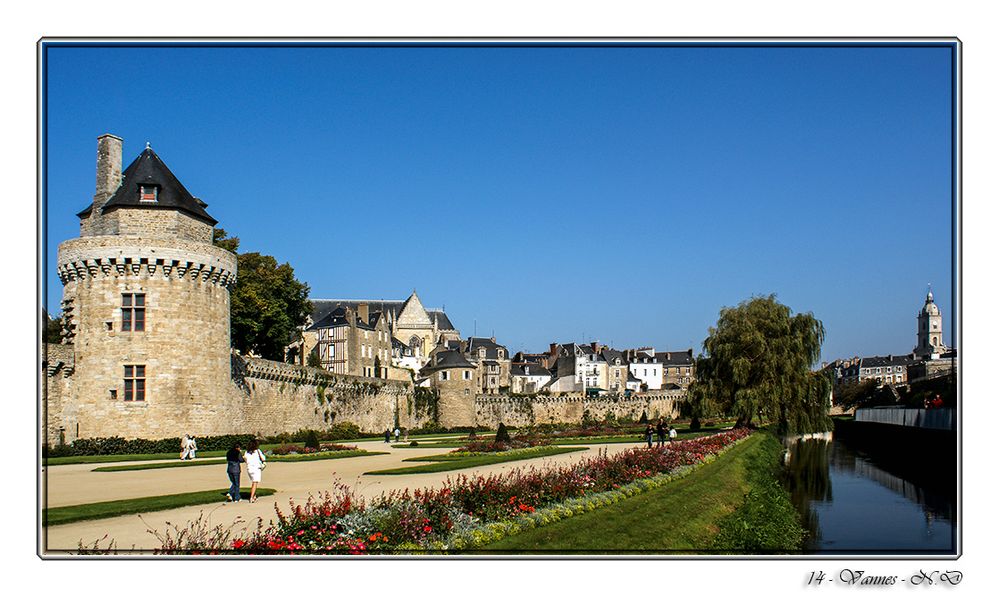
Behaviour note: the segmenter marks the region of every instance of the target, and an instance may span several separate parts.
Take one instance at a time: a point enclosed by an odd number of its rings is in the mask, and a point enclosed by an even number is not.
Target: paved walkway
[[[153,549],[161,544],[149,530],[165,531],[168,522],[183,526],[203,513],[213,524],[236,528],[255,528],[258,517],[267,522],[275,517],[275,504],[287,512],[289,499],[302,504],[310,494],[318,494],[331,488],[334,479],[352,486],[357,494],[369,498],[394,490],[440,486],[448,476],[478,473],[488,474],[523,467],[538,467],[577,461],[606,448],[610,455],[641,445],[637,442],[625,444],[604,444],[591,446],[585,451],[446,472],[408,475],[363,476],[363,472],[411,465],[420,463],[402,463],[403,459],[449,452],[450,448],[406,448],[390,449],[385,443],[365,443],[361,446],[369,450],[389,451],[389,454],[307,462],[271,462],[264,472],[261,486],[277,489],[277,494],[259,498],[255,505],[247,502],[208,504],[120,517],[43,528],[43,549],[52,552],[77,549],[81,541],[86,545],[106,537],[114,539],[118,548]],[[228,485],[224,464],[220,461],[218,466],[199,466],[120,472],[93,472],[94,467],[125,463],[63,465],[46,468],[45,480],[49,507],[216,489],[224,490]],[[244,471],[241,484],[249,486],[248,478]]]

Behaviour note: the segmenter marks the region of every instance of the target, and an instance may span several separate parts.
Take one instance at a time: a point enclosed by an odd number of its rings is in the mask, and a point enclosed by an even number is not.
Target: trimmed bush
[[[500,423],[497,430],[495,440],[496,443],[509,443],[511,440],[509,433],[506,427],[503,423]]]
[[[180,437],[154,440],[146,439],[125,439],[117,436],[105,438],[84,438],[78,439],[68,446],[43,447],[43,457],[82,456],[131,454],[180,453]],[[199,451],[226,451],[238,442],[245,447],[255,436],[248,434],[241,435],[228,435],[195,437]]]

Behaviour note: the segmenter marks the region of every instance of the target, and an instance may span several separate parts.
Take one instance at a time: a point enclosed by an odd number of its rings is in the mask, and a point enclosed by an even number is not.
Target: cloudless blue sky
[[[542,351],[550,342],[598,340],[622,348],[651,345],[660,350],[698,349],[721,309],[756,295],[773,293],[795,311],[811,311],[828,330],[822,358],[909,352],[916,343],[916,318],[929,282],[944,316],[945,342],[952,343],[951,52],[950,47],[724,48],[715,47],[571,48],[389,48],[61,47],[47,48],[47,307],[58,314],[62,288],[54,269],[58,242],[79,235],[77,213],[93,200],[97,136],[108,131],[123,138],[126,167],[148,142],[223,228],[241,239],[241,251],[259,251],[291,263],[315,298],[404,299],[415,287],[427,307],[443,307],[464,336],[493,334],[512,350]]]

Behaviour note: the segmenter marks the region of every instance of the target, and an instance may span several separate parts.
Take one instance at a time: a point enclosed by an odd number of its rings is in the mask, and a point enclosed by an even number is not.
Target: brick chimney
[[[595,354],[599,354],[599,349],[598,342],[594,341],[590,344],[592,350]]]
[[[359,319],[367,326],[369,319],[369,305],[366,303],[359,303],[357,310]]]
[[[96,184],[94,199],[94,210],[100,208],[115,192],[121,184],[122,176],[122,139],[110,134],[104,134],[98,137]]]
[[[550,343],[549,354],[553,358],[557,356],[557,351],[558,345],[555,343]]]

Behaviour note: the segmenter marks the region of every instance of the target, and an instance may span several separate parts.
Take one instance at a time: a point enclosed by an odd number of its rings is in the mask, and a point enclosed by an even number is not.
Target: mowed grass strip
[[[91,472],[115,472],[170,468],[211,465],[226,466],[226,460],[219,459],[215,460],[201,461],[197,460],[193,461],[164,462],[130,465],[126,465],[103,467],[97,467]],[[347,450],[343,451],[324,452],[312,454],[296,454],[267,456],[267,462],[293,462],[334,459],[384,454],[388,452],[370,452],[363,450]]]
[[[547,447],[541,450],[533,449],[526,451],[516,451],[468,456],[441,455],[410,459],[406,461],[429,461],[433,464],[365,472],[364,475],[391,475],[414,474],[442,472],[514,461],[530,459],[586,450],[588,448],[556,447]]]
[[[204,491],[101,502],[45,509],[42,514],[43,526],[52,526],[90,520],[115,517],[125,515],[166,510],[194,505],[226,502],[226,489]],[[273,488],[257,488],[257,497],[275,494]],[[241,498],[249,499],[249,488],[241,488]]]
[[[596,510],[510,536],[468,553],[557,553],[562,554],[585,553],[619,554],[688,553],[713,553],[711,547],[721,521],[741,506],[750,486],[747,477],[747,467],[765,439],[765,433],[756,433],[723,453],[714,461],[662,487]]]
[[[168,453],[124,454],[77,456],[43,458],[43,466],[51,466],[77,464],[83,464],[156,460],[173,460],[179,462],[187,462],[179,460],[179,451]],[[197,458],[208,458],[225,457],[226,450],[209,451],[197,450]],[[265,451],[270,450],[283,444],[262,444],[260,448]],[[303,446],[304,442],[296,442],[295,445]]]

